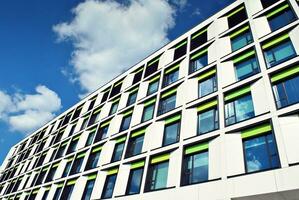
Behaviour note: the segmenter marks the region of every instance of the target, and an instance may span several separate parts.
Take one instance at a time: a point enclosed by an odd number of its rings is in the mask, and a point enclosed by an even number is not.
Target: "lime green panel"
[[[45,167],[47,168],[42,169],[43,172],[48,170],[49,168],[50,167]]]
[[[119,173],[118,172],[118,168],[113,168],[115,169],[111,169],[107,171],[107,175],[111,175]]]
[[[236,98],[240,96],[250,92],[251,91],[250,86],[247,86],[245,87],[232,92],[225,96],[225,101],[231,100]]]
[[[88,130],[90,133],[96,131],[97,129],[97,127],[95,127],[93,128]]]
[[[185,45],[186,43],[187,45],[187,40],[184,41],[176,46],[175,49],[179,48]]]
[[[134,72],[134,73],[138,73],[142,71],[143,69],[143,67],[139,69]]]
[[[116,144],[121,143],[125,141],[126,141],[126,136],[118,138],[115,140]]]
[[[97,174],[90,174],[92,175],[88,175],[87,180],[95,180],[97,176]]]
[[[212,70],[205,72],[202,73],[204,74],[200,74],[198,77],[199,82],[200,81],[206,78],[215,74],[216,74],[216,69],[212,69]]]
[[[96,114],[102,111],[100,110],[103,108],[98,108],[94,110],[93,114]]]
[[[108,121],[103,123],[102,123],[100,127],[101,127],[101,128],[106,126],[110,124],[111,120]]]
[[[60,146],[66,146],[67,145],[69,141],[67,141],[65,142]]]
[[[230,37],[231,39],[247,31],[248,29],[249,31],[249,26],[246,26],[241,29],[231,34]]]
[[[255,51],[253,50],[248,52],[244,54],[243,54],[240,56],[234,59],[233,60],[234,64],[235,64],[244,60],[254,55],[255,55]]]
[[[193,60],[199,57],[208,52],[208,48],[207,48],[205,49],[204,49],[198,52],[191,56],[191,60]]]
[[[145,128],[134,132],[131,134],[131,138],[136,137],[145,133],[146,129]]]
[[[128,111],[124,113],[123,112],[123,117],[125,117],[132,114],[133,113],[133,109]]]
[[[203,143],[197,144],[196,145],[188,147],[185,149],[185,153],[186,155],[202,151],[207,150],[209,147],[209,143],[207,142]]]
[[[83,118],[84,120],[89,118],[89,115],[85,116]]]
[[[272,130],[271,125],[267,123],[268,124],[264,124],[248,129],[241,132],[242,136],[243,139],[254,136],[269,132],[270,131]]]
[[[72,185],[76,184],[77,179],[72,179],[74,180],[67,181],[67,185]]]
[[[176,115],[174,116],[173,116],[169,118],[168,117],[165,121],[165,125],[175,122],[181,119],[181,115]]]
[[[81,153],[77,155],[76,159],[84,157],[86,154],[86,152],[82,153]]]
[[[210,108],[217,106],[217,100],[213,100],[213,101],[208,102],[201,105],[197,107],[197,111],[200,112],[201,112]]]
[[[159,61],[160,57],[150,62],[148,65],[149,66]]]
[[[160,79],[160,75],[159,75],[155,77],[150,80],[150,83],[155,82],[155,81]]]
[[[97,147],[96,147],[92,149],[92,153],[94,153],[102,150],[103,146],[99,146]]]
[[[267,18],[269,18],[282,11],[288,8],[290,6],[287,4],[284,5],[274,10],[266,15]]]
[[[237,9],[231,13],[226,16],[229,17],[230,17],[236,14],[242,10],[246,8],[243,6]]]
[[[37,194],[39,190],[40,189],[35,189],[37,190],[33,190],[32,194]]]
[[[131,165],[131,169],[134,169],[143,167],[145,164],[145,162],[144,161],[140,161],[138,162],[132,163]]]
[[[180,64],[178,64],[168,69],[166,69],[165,74],[168,74],[176,70],[180,67]]]
[[[177,89],[178,88],[174,88],[174,89],[169,90],[162,94],[161,98],[165,98],[172,95],[176,93]]]
[[[274,83],[278,81],[282,80],[288,77],[299,73],[299,65],[294,67],[293,67],[285,70],[279,73],[272,76],[271,78],[271,82]]]
[[[59,166],[59,163],[54,163],[56,164],[53,164],[52,168],[55,168]]]
[[[194,39],[206,32],[207,32],[207,28],[199,32],[194,35],[193,35],[191,39]]]
[[[170,153],[168,153],[166,154],[160,155],[152,158],[151,160],[151,164],[154,164],[169,160],[170,156]]]
[[[73,160],[75,158],[73,157],[69,158],[67,158],[67,162],[69,162]]]
[[[115,103],[119,102],[120,98],[116,98],[116,99],[111,102],[113,103]]]
[[[57,184],[57,188],[59,188],[63,187],[64,183],[62,182]]]
[[[289,38],[289,35],[287,34],[283,34],[285,35],[281,35],[281,36],[274,39],[270,41],[263,45],[262,46],[262,47],[264,50],[273,46]]]
[[[128,92],[133,93],[134,93],[138,91],[139,88],[137,87],[135,88],[134,88]]]
[[[45,187],[45,191],[49,191],[51,188],[52,187],[49,186]]]
[[[121,84],[122,84],[123,80],[121,81],[116,83],[114,86],[115,87]]]
[[[74,137],[73,140],[74,141],[79,139],[81,135]]]
[[[144,104],[144,108],[145,107],[152,104],[156,102],[156,98],[154,98],[150,100],[145,102]]]

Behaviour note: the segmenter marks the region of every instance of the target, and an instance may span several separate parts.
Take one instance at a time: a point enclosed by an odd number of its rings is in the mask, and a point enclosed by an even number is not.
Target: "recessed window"
[[[145,72],[145,77],[147,77],[151,75],[152,74],[157,71],[159,63],[160,56],[157,57],[147,63],[147,66]]]
[[[185,40],[181,42],[174,47],[175,51],[174,52],[174,60],[176,60],[181,57],[185,55],[187,50],[187,40]]]
[[[98,108],[94,110],[91,116],[89,121],[88,126],[90,126],[94,124],[99,121],[100,118],[101,108]]]
[[[46,200],[49,194],[50,188],[51,187],[47,187],[42,197],[42,200]]]
[[[77,123],[73,123],[75,124],[71,124],[71,129],[68,135],[68,137],[74,134]]]
[[[179,76],[179,64],[176,65],[165,70],[165,72],[163,80],[163,87],[165,87],[177,81]]]
[[[59,163],[55,163],[55,165],[54,163],[50,170],[46,178],[45,182],[49,182],[53,180],[56,172],[59,165]]]
[[[61,193],[62,191],[63,183],[60,183],[57,187],[57,188],[54,194],[53,200],[59,200],[60,198]]]
[[[120,131],[124,131],[128,129],[129,129],[131,121],[132,115],[133,110],[131,110],[123,114],[123,117],[120,129]]]
[[[65,124],[69,123],[70,120],[72,115],[73,111],[72,111],[66,115],[63,121],[62,126],[67,125]],[[45,132],[46,131],[43,131],[43,135]],[[41,135],[40,138],[42,138]]]
[[[35,186],[38,185],[42,184],[46,175],[48,168],[48,167],[44,168],[43,168],[39,174],[35,183]]]
[[[216,69],[212,69],[199,75],[198,80],[198,94],[199,98],[203,97],[216,91],[217,91],[217,84]]]
[[[159,156],[151,158],[151,163],[148,169],[148,172],[147,179],[145,187],[145,191],[152,191],[165,188],[167,187],[168,171],[169,164],[169,160],[170,154],[164,154]]]
[[[108,98],[110,90],[109,92],[109,88],[108,90],[104,91],[103,94],[101,101],[101,103],[105,102]]]
[[[75,136],[72,140],[68,148],[67,153],[68,154],[69,154],[76,151],[77,145],[80,138],[80,134],[79,136]]]
[[[299,70],[299,66],[295,66],[278,73],[271,77],[271,81],[273,85],[273,90],[277,107],[279,109],[299,102],[299,78],[298,74]]]
[[[144,161],[138,161],[140,162],[133,163],[131,164],[131,168],[129,176],[128,184],[127,185],[126,194],[129,195],[141,193],[140,192],[141,185],[143,173]]]
[[[272,40],[263,45],[262,47],[264,51],[264,55],[266,59],[266,63],[268,68],[270,68],[288,60],[296,56],[298,56],[297,55],[288,34],[285,34],[281,36]]]
[[[159,104],[158,115],[164,114],[165,113],[169,111],[174,109],[176,106],[176,88],[174,89],[172,89],[162,94],[161,99]]]
[[[129,106],[135,103],[137,98],[138,88],[134,89],[131,91],[130,92],[127,103],[127,106]]]
[[[88,146],[92,144],[93,142],[93,140],[95,136],[96,131],[96,127],[90,130],[89,131],[85,146]]]
[[[123,81],[123,80],[120,81],[114,84],[113,88],[112,89],[110,94],[110,98],[114,97],[115,96],[120,93]]]
[[[150,80],[150,82],[148,88],[147,95],[149,95],[153,94],[158,91],[159,83],[160,76],[158,76]]]
[[[226,125],[231,125],[254,117],[255,116],[253,104],[249,86],[247,86],[231,93],[225,96],[225,121]]]
[[[119,103],[119,99],[116,100],[112,103],[109,115],[111,115],[115,113],[116,113],[116,112],[118,108]]]
[[[99,127],[98,130],[96,134],[95,141],[96,142],[97,142],[106,138],[107,136],[109,127],[110,121],[106,122],[105,122],[100,125],[100,129]]]
[[[60,198],[62,199],[69,200],[71,199],[72,194],[76,180],[69,180],[71,181],[67,181],[66,185],[63,190]]]
[[[195,53],[191,55],[189,71],[189,75],[190,74],[201,69],[207,65],[208,65],[208,48],[204,48],[206,49],[202,49]]]
[[[232,52],[233,51],[235,51],[244,47],[249,44],[253,42],[252,34],[251,33],[250,28],[248,25],[244,27],[235,32],[230,35],[231,41]]]
[[[179,141],[180,129],[180,121],[181,117],[180,115],[176,115],[176,116],[171,117],[167,119],[166,119],[165,123],[164,134],[163,142],[163,146],[169,145],[175,143]]]
[[[65,152],[68,142],[69,141],[65,142],[59,147],[59,148],[56,154],[55,159],[57,159],[63,156]]]
[[[92,192],[95,184],[96,174],[92,175],[89,175],[87,178],[87,183],[86,183],[84,191],[82,196],[82,200],[90,200],[91,198]]]
[[[88,101],[90,102],[90,103],[88,107],[88,111],[92,109],[94,107],[97,97],[96,95],[95,97],[94,97]]]
[[[142,78],[143,71],[143,67],[139,69],[134,72],[135,73],[132,85],[133,85],[141,80]]]
[[[108,170],[106,179],[103,190],[101,197],[103,199],[112,198],[113,193],[114,189],[117,176],[117,169],[113,169],[109,171]]]
[[[72,175],[80,172],[83,161],[86,153],[79,153],[76,158],[74,162],[73,163],[72,167],[70,171],[70,175]]]
[[[102,148],[102,146],[98,146],[100,147],[96,147],[92,149],[91,154],[90,154],[86,165],[85,170],[93,169],[93,168],[97,167],[97,166],[100,156]]]
[[[71,168],[72,160],[72,158],[68,160],[63,172],[62,177],[66,177],[69,173]]]
[[[268,7],[277,2],[277,0],[261,0],[261,2],[263,6],[264,9]]]
[[[217,100],[213,100],[213,101],[208,102],[201,105],[197,107],[198,115],[197,114],[198,126],[197,124],[198,130],[198,135],[204,134],[215,130],[218,129],[219,125],[218,115],[217,104]]]
[[[125,145],[126,137],[120,137],[122,138],[118,138],[115,143],[114,151],[113,153],[111,162],[115,162],[121,160],[123,152],[124,147]]]
[[[243,5],[239,7],[238,7],[226,15],[228,19],[228,24],[229,28],[231,28],[241,23],[246,20],[247,20],[247,15],[246,10],[244,5]]]
[[[201,143],[186,148],[184,152],[182,175],[182,185],[188,185],[207,181],[208,179],[208,174],[209,168],[208,163],[209,159],[208,154],[208,143]]]
[[[258,73],[260,72],[258,62],[255,55],[255,51],[253,50],[244,53],[240,55],[233,60],[235,69],[236,77],[237,80],[239,81],[245,79]]]
[[[83,107],[83,103],[82,105],[78,106],[75,111],[73,116],[72,119],[73,120],[79,117],[81,113]]]
[[[80,130],[82,130],[86,128],[88,124],[89,116],[85,116],[82,123]]]
[[[141,153],[142,151],[143,143],[144,139],[145,129],[140,129],[142,130],[135,131],[131,134],[128,145],[126,155],[126,157],[129,157],[137,155]]]
[[[286,26],[288,24],[296,20],[296,17],[294,13],[288,4],[283,4],[285,5],[280,5],[276,8],[275,9],[270,11],[266,16],[268,19],[269,24],[272,31],[274,31],[281,28]]]
[[[280,165],[278,153],[275,140],[272,131],[271,124],[264,124],[248,129],[241,132],[242,135],[244,152],[246,173],[261,171],[274,168],[278,168]]]
[[[144,108],[141,121],[144,122],[152,119],[153,117],[155,106],[156,99],[152,99],[144,103]]]
[[[191,40],[191,47],[190,45],[191,50],[193,50],[198,47],[206,43],[207,41],[207,27],[206,27],[202,29],[201,29],[193,34],[192,33]]]

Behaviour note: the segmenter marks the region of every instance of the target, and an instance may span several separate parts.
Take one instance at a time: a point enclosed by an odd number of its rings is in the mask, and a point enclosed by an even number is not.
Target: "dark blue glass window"
[[[169,145],[175,143],[179,140],[180,128],[180,122],[178,122],[168,125],[165,126],[164,133],[163,146]]]
[[[112,162],[119,161],[121,159],[123,150],[124,148],[125,143],[123,142],[121,143],[119,143],[115,145],[114,152],[112,158]]]
[[[135,93],[130,94],[128,98],[127,106],[134,104],[136,101],[137,96],[137,92],[133,92]]]
[[[154,111],[155,105],[156,104],[151,104],[151,105],[144,107],[144,109],[142,117],[142,122],[148,121],[149,120],[153,118]]]
[[[68,162],[67,163],[64,170],[62,177],[66,177],[68,174],[71,168],[71,166],[72,162],[70,161]]]
[[[125,116],[122,120],[121,127],[120,126],[120,131],[124,131],[128,129],[129,129],[131,121],[132,115],[127,115],[129,116]]]
[[[176,94],[172,95],[168,97],[166,97],[162,99],[161,100],[159,106],[159,113],[158,111],[159,115],[160,115],[174,109],[176,106]]]
[[[59,200],[60,195],[62,191],[62,187],[58,187],[60,188],[57,188],[54,195],[53,200]]]
[[[247,78],[258,73],[259,73],[259,66],[257,61],[255,57],[254,57],[252,58],[251,58],[242,62],[235,64],[236,76],[237,80],[242,80]]]
[[[163,87],[165,87],[171,84],[172,83],[173,83],[178,80],[179,74],[179,69],[178,69],[174,71],[164,75],[163,83]]]
[[[139,135],[141,136],[134,137],[129,140],[129,142],[128,149],[126,154],[128,154],[125,156],[129,157],[137,155],[141,153],[142,152],[142,148],[144,139],[144,135]]]
[[[72,175],[80,172],[81,166],[83,162],[84,157],[80,157],[82,158],[76,158],[74,162],[70,171],[70,175]]]
[[[282,11],[277,14],[273,16],[272,16],[268,19],[271,30],[274,31],[280,28],[285,26],[290,23],[296,20],[296,17],[291,9],[287,9],[283,11]]]
[[[193,60],[191,60],[190,65],[189,73],[192,73],[202,68],[207,65],[208,65],[208,56],[206,52],[205,54],[204,54],[201,56]]]
[[[134,169],[130,171],[129,180],[128,182],[126,194],[130,195],[131,194],[138,194],[140,191],[142,178],[143,172],[143,168],[137,168],[139,169]]]
[[[99,161],[101,151],[99,151],[97,152],[91,153],[91,154],[88,159],[88,162],[87,162],[85,170],[93,169],[93,168],[97,167],[98,159]]]
[[[111,175],[107,176],[103,190],[101,198],[103,199],[110,198],[112,197],[115,184],[117,175],[115,174],[116,175]]]
[[[159,80],[149,83],[147,94],[148,95],[150,95],[156,92],[157,92],[159,85]]]
[[[61,198],[59,199],[70,200],[71,198],[71,197],[74,187],[74,185],[66,185],[64,189],[63,190],[62,195],[61,193]]]
[[[90,200],[91,198],[91,196],[93,189],[95,181],[96,180],[88,180],[86,184],[82,198],[82,200]]]
[[[169,162],[167,161],[168,162],[157,163],[159,164],[150,165],[149,170],[148,179],[147,177],[146,191],[152,191],[154,190],[166,188],[167,186],[168,172]]]
[[[218,129],[218,112],[216,108],[211,110],[205,111],[203,112],[198,114],[198,133],[199,135],[202,134]]]
[[[116,113],[119,103],[120,102],[116,102],[112,104],[111,109],[109,115],[111,115],[115,113]]]
[[[250,31],[248,31],[242,34],[237,36],[231,40],[232,50],[233,51],[235,51],[242,48],[243,47],[253,42],[252,35]]]
[[[210,77],[210,78],[205,80],[198,83],[198,94],[199,98],[200,98],[207,95],[212,93],[216,91],[217,89],[217,85],[216,76],[212,76],[214,77]]]

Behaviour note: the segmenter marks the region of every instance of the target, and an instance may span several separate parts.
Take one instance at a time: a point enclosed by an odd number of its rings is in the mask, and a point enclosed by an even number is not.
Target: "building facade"
[[[165,46],[111,81],[12,147],[3,164],[0,173],[0,199],[82,199],[157,200],[179,200],[183,199],[194,200],[236,200],[275,199],[292,200],[299,199],[299,19],[298,0],[237,0],[232,4]]]

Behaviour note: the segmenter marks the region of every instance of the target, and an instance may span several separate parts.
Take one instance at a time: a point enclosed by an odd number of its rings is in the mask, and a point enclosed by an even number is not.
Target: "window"
[[[50,188],[46,188],[46,189],[42,197],[42,200],[46,200],[49,194]]]
[[[101,124],[100,129],[99,127],[95,138],[95,142],[97,142],[107,137],[109,125],[110,121],[106,122],[105,122]]]
[[[202,144],[197,144],[193,146],[187,147],[184,152],[183,164],[182,175],[182,185],[188,185],[207,181],[208,179],[208,173],[209,169],[208,162],[209,161],[208,154],[208,143],[200,143]]]
[[[244,154],[245,160],[245,167],[247,173],[265,170],[274,168],[278,168],[280,165],[278,153],[275,140],[271,130],[271,124],[263,124],[253,128],[251,128],[241,132],[243,141]]]
[[[38,190],[39,189],[32,191],[29,197],[28,196],[28,200],[35,200],[37,196]]]
[[[35,167],[38,167],[42,165],[45,159],[46,155],[46,153],[42,153],[44,154],[40,154],[42,155],[40,156],[38,161]]]
[[[93,169],[93,168],[97,167],[98,162],[100,157],[102,146],[97,147],[93,148],[89,157],[86,165],[85,170]]]
[[[90,175],[87,177],[88,179],[83,193],[82,200],[90,200],[91,198],[92,193],[94,186],[96,177],[96,173],[95,175]]]
[[[249,26],[246,26],[242,28],[235,32],[230,35],[231,41],[232,51],[235,51],[242,48],[243,47],[253,42],[252,34],[251,34]]]
[[[94,129],[90,130],[89,131],[88,137],[86,142],[85,146],[87,146],[91,145],[95,136],[96,130],[96,126]]]
[[[278,30],[279,28],[283,27],[292,22],[296,20],[296,17],[292,10],[290,9],[288,4],[285,4],[276,9],[271,11],[266,15],[268,19],[269,25],[272,31]]]
[[[151,80],[150,81],[148,88],[147,95],[149,95],[153,94],[158,91],[159,83],[160,76],[157,76]]]
[[[261,0],[261,2],[263,6],[264,9],[268,7],[277,2],[277,0]]]
[[[131,110],[123,114],[123,117],[122,122],[120,127],[120,131],[124,131],[128,129],[129,129],[131,121],[132,115],[133,110]]]
[[[247,78],[258,73],[259,73],[259,67],[258,62],[255,56],[255,51],[253,50],[248,52],[247,52],[239,56],[233,60],[235,68],[236,75],[236,79],[239,81]]]
[[[193,72],[197,71],[202,68],[206,66],[207,64],[208,66],[208,57],[207,52],[208,54],[208,48],[204,49],[202,49],[199,51],[191,55],[190,63],[189,74],[193,73]]]
[[[44,182],[49,182],[53,180],[57,169],[59,164],[60,163],[55,163],[51,168],[46,178],[46,181]]]
[[[264,55],[266,59],[266,63],[268,68],[275,66],[292,58],[296,56],[296,53],[291,41],[290,40],[288,34],[285,34],[263,45],[262,47],[264,51]]]
[[[101,108],[98,108],[94,110],[89,121],[88,126],[90,126],[99,121],[101,110]]]
[[[282,108],[299,102],[299,86],[298,88],[299,82],[299,75],[298,77],[299,66],[295,66],[287,69],[271,77],[271,81],[273,85],[273,90],[276,102],[277,108]]]
[[[68,143],[68,141],[66,142],[64,142],[59,148],[56,154],[55,159],[57,159],[63,156],[64,153],[66,149],[66,147]]]
[[[70,159],[69,159],[67,163],[63,172],[62,177],[66,177],[69,173],[70,171],[73,158],[72,158]]]
[[[147,66],[145,72],[145,77],[147,77],[151,75],[152,74],[157,71],[159,63],[160,56],[157,57],[147,63]]]
[[[122,138],[118,138],[116,141],[115,148],[114,146],[114,151],[113,153],[111,162],[119,161],[121,159],[125,143],[126,137],[120,137]]]
[[[69,154],[76,151],[76,149],[78,142],[80,138],[80,135],[76,136],[75,136],[71,142],[69,148],[68,146],[67,154]]]
[[[70,175],[72,175],[80,172],[82,163],[83,163],[84,158],[85,154],[86,153],[81,153],[78,155],[77,156],[74,162],[70,171]]]
[[[246,87],[241,89],[226,96],[225,95],[225,100],[230,102],[225,102],[225,121],[226,125],[231,125],[251,118],[255,116],[253,104],[252,99],[250,92],[250,87]]]
[[[179,64],[176,64],[176,65],[169,68],[165,70],[165,72],[163,82],[163,87],[165,87],[177,81],[179,76]]]
[[[216,69],[212,69],[207,72],[205,72],[198,77],[199,82],[198,85],[198,94],[199,98],[203,97],[216,91],[217,91],[217,82],[216,73]]]
[[[143,67],[134,72],[135,73],[134,78],[132,84],[133,85],[138,82],[142,79],[143,70],[144,66]]]
[[[193,50],[198,47],[206,43],[208,39],[207,36],[207,27],[206,27],[202,29],[201,29],[193,34],[192,33],[191,40],[191,50]]]
[[[197,124],[198,135],[204,134],[212,131],[218,129],[219,124],[218,119],[217,100],[214,100],[201,105],[198,108],[197,106],[198,116],[198,126]]]
[[[140,162],[133,163],[131,164],[131,168],[128,182],[126,190],[126,194],[128,195],[137,194],[140,192],[141,184],[143,173],[144,161],[138,161]]]
[[[73,120],[79,117],[81,113],[83,107],[83,103],[82,105],[78,106],[75,111],[73,116],[72,119]]]
[[[72,134],[76,131],[75,130],[77,123],[72,124],[70,125],[72,126],[70,131],[68,135],[68,137],[72,135],[74,135]]]
[[[113,101],[113,103],[112,103],[109,115],[111,115],[115,113],[116,113],[116,112],[118,108],[119,103],[119,99],[115,99],[117,100]]]
[[[105,91],[103,91],[103,96],[101,100],[101,103],[105,102],[107,100],[109,93],[109,89]]]
[[[173,89],[166,92],[167,93],[162,94],[161,99],[159,104],[159,108],[158,113],[160,115],[165,113],[171,110],[175,109],[176,105],[176,89]]]
[[[112,89],[110,94],[110,98],[114,97],[115,95],[119,94],[121,89],[123,80],[120,81],[114,84],[113,88]]]
[[[88,124],[88,122],[89,116],[85,116],[82,123],[80,130],[82,130],[86,128]]]
[[[151,165],[150,163],[147,179],[145,189],[145,191],[152,191],[165,188],[167,187],[168,170],[169,162],[169,158],[170,154],[165,154],[152,158],[151,161]]]
[[[127,106],[129,106],[135,103],[137,98],[137,96],[138,88],[134,89],[134,90],[130,92],[128,99]]]
[[[181,116],[179,115],[177,115],[170,118],[166,119],[165,123],[164,134],[163,142],[163,146],[169,145],[175,143],[179,141],[180,129],[180,122]]]
[[[107,175],[103,190],[101,197],[103,199],[111,198],[112,197],[115,184],[117,176],[117,171],[119,170],[115,169],[114,169],[107,171]]]
[[[38,185],[42,184],[43,182],[48,169],[49,168],[46,168],[42,169],[42,170],[39,174],[35,183],[35,186]]]
[[[153,118],[153,117],[155,106],[156,99],[152,99],[150,100],[146,102],[145,101],[144,108],[141,121],[144,122],[149,120]]]
[[[181,42],[174,47],[175,51],[174,52],[174,59],[172,60],[176,60],[181,57],[185,55],[187,50],[187,40],[185,40]]]
[[[66,200],[70,200],[71,198],[75,183],[76,183],[76,180],[69,180],[71,181],[67,181],[67,183],[63,190],[60,198]]]
[[[131,134],[128,145],[126,155],[126,157],[129,157],[137,155],[141,153],[142,151],[143,143],[144,139],[145,129],[141,129],[136,131]]]
[[[95,97],[94,97],[88,101],[90,101],[90,103],[88,109],[88,111],[92,109],[94,107],[97,97],[96,95]]]
[[[58,185],[54,195],[53,200],[58,200],[61,198],[59,198],[62,191],[63,183],[62,183]]]
[[[243,5],[239,7],[234,10],[228,14],[227,13],[228,23],[229,28],[231,28],[241,23],[247,19],[247,14],[245,8],[245,6]]]

